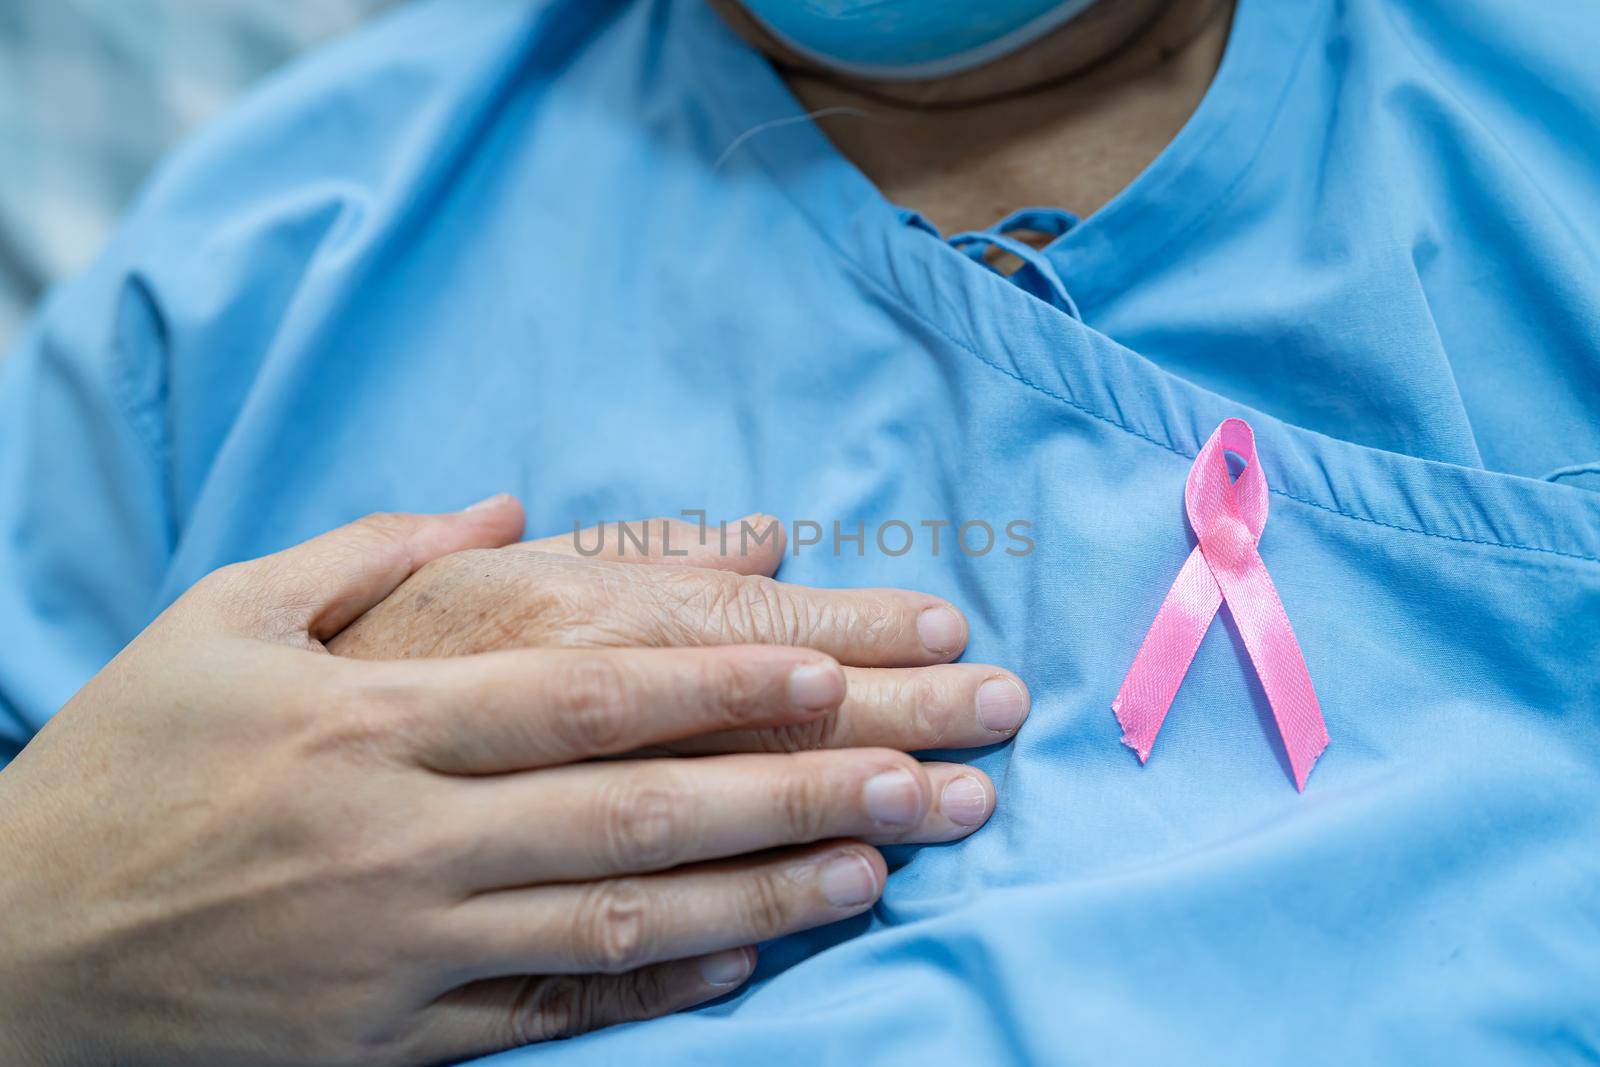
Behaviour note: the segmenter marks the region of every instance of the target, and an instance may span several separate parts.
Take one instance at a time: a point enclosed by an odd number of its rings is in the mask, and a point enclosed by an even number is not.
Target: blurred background
[[[185,135],[217,114],[250,85],[305,50],[348,29],[398,0],[0,0],[0,359],[4,359],[32,309],[48,287],[79,272],[93,260],[153,165]]]

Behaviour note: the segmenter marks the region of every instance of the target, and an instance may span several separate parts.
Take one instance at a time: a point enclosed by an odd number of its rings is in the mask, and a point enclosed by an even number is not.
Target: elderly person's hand
[[[573,583],[551,583],[545,647],[376,664],[327,655],[323,646],[430,560],[516,537],[522,514],[510,501],[455,516],[370,518],[273,557],[222,569],[185,595],[75,697],[0,776],[0,916],[0,1063],[419,1064],[444,1061],[686,1007],[728,992],[751,973],[754,942],[863,912],[881,892],[885,868],[869,842],[950,840],[983,822],[993,789],[977,771],[923,764],[886,748],[637,760],[599,758],[711,736],[704,748],[737,747],[740,738],[803,735],[811,723],[832,719],[828,734],[870,737],[896,690],[850,700],[836,659],[811,648],[742,644],[729,628],[715,647],[641,647],[705,641],[741,617],[813,621],[817,628],[752,635],[810,641],[875,664],[931,662],[955,650],[918,645],[915,613],[935,601],[909,593],[833,594],[763,587],[770,616],[741,616],[735,601],[708,597],[699,630],[686,630],[689,579],[622,565],[525,557],[548,573],[590,573],[607,606],[676,589],[678,598],[585,618]],[[897,689],[937,691],[937,674]],[[471,552],[479,569],[502,557]],[[351,643],[383,621],[370,615]]]
[[[499,549],[460,552],[432,562],[328,643],[336,654],[373,659],[449,656],[511,648],[657,648],[752,644],[804,646],[826,653],[843,666],[848,691],[839,709],[803,723],[699,735],[659,747],[679,755],[753,751],[785,752],[878,745],[906,751],[978,747],[1009,740],[1028,713],[1027,688],[1009,671],[985,664],[950,664],[966,645],[967,623],[951,604],[930,595],[894,589],[820,590],[772,580],[786,549],[782,524],[760,515],[718,526],[659,519],[629,523],[626,539],[616,524]],[[963,809],[957,821],[968,827],[988,816],[975,808],[980,773],[957,765],[928,764],[928,773]],[[517,509],[511,498],[498,498],[491,507]]]

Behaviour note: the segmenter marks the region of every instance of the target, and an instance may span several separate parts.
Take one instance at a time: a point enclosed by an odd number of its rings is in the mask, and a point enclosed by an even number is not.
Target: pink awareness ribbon
[[[1185,498],[1187,513],[1198,542],[1181,569],[1153,622],[1112,705],[1124,733],[1122,740],[1144,763],[1203,637],[1225,599],[1265,691],[1300,791],[1329,738],[1300,646],[1257,547],[1268,513],[1268,486],[1260,466],[1251,427],[1243,419],[1228,418],[1213,432],[1194,462],[1187,479]],[[1232,451],[1247,464],[1236,482],[1231,478],[1225,453]]]

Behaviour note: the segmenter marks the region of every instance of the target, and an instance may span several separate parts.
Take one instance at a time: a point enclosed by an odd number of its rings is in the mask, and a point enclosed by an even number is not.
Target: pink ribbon
[[[1313,766],[1330,741],[1302,653],[1286,613],[1257,548],[1268,513],[1268,487],[1257,457],[1252,428],[1241,419],[1229,418],[1216,429],[1200,451],[1188,476],[1185,495],[1187,514],[1199,542],[1182,567],[1157,614],[1112,705],[1124,733],[1122,741],[1145,763],[1172,701],[1214,616],[1225,600],[1268,698],[1298,786],[1301,791]],[[1230,450],[1247,463],[1237,481],[1232,480],[1225,457]]]

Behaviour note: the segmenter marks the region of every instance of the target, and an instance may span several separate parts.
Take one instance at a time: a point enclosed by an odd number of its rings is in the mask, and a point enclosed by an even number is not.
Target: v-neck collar
[[[1238,0],[1221,64],[1196,109],[1171,142],[1117,195],[1044,249],[1089,322],[1103,302],[1134,283],[1146,265],[1166,247],[1221,208],[1261,152],[1326,0]],[[766,131],[753,136],[762,151],[780,150],[790,162],[809,156],[806,166],[774,168],[774,176],[816,218],[835,217],[843,204],[866,205],[892,215],[898,224],[920,217],[911,209],[895,205],[811,122],[801,121],[807,112],[767,62],[736,39],[712,11],[690,12],[690,16],[708,21],[705,44],[719,52],[719,63],[760,67],[765,76],[742,79],[738,91],[712,86],[743,132],[781,127],[781,139]]]
[[[1092,322],[1101,303],[1134,283],[1151,260],[1208,217],[1225,208],[1231,193],[1262,152],[1324,5],[1321,0],[1238,0],[1222,61],[1199,105],[1175,137],[1137,177],[1101,208],[1085,218],[1044,249],[1065,280],[1084,316]]]
[[[700,0],[664,0],[698,58],[691,68],[704,87],[709,119],[723,136],[714,165],[733,182],[752,180],[740,167],[755,163],[758,173],[809,219],[818,233],[867,283],[929,329],[1015,383],[1189,460],[1223,417],[1244,416],[1252,423],[1275,496],[1383,528],[1600,564],[1600,497],[1590,491],[1515,475],[1404,455],[1329,437],[1279,420],[1172,374],[1094,329],[1094,305],[1133,283],[1143,267],[1181,235],[1229,207],[1230,193],[1249,171],[1277,120],[1286,90],[1331,0],[1239,0],[1229,44],[1212,85],[1188,123],[1163,153],[1117,197],[1050,246],[1051,256],[1085,311],[1082,322],[1023,290],[917,227],[917,213],[890,203],[817,127],[769,63],[741,40]]]

